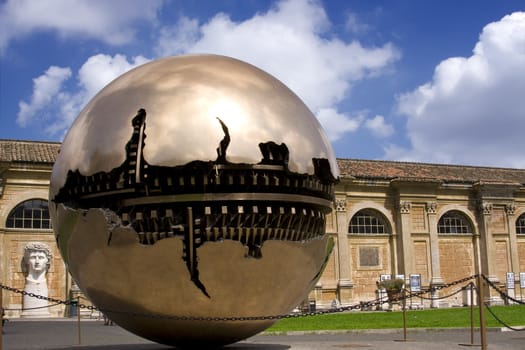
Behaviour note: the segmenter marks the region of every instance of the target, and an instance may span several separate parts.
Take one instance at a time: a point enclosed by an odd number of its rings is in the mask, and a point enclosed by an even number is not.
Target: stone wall
[[[25,285],[25,276],[22,270],[22,260],[25,246],[30,242],[39,242],[46,243],[52,250],[53,257],[47,276],[48,297],[63,300],[68,299],[69,281],[64,263],[57,249],[52,229],[22,229],[6,228],[6,221],[11,211],[22,202],[32,199],[41,199],[47,201],[49,186],[49,179],[51,168],[48,166],[43,168],[17,167],[8,169],[0,202],[0,240],[2,245],[0,251],[0,279],[3,284],[22,290]],[[7,317],[13,318],[20,316],[23,305],[22,294],[4,291],[3,296],[3,302]],[[63,304],[48,308],[52,317],[65,316],[66,308]]]
[[[441,237],[439,240],[439,253],[441,276],[445,283],[447,283],[458,280],[465,277],[470,276],[475,274],[475,257],[472,240],[472,237],[465,237],[457,236],[455,237]]]
[[[380,278],[380,274],[391,274],[393,270],[393,266],[390,257],[389,236],[372,237],[368,237],[350,237],[348,242],[351,259],[351,263],[353,270],[352,280],[354,284],[354,296],[360,301],[366,301],[375,299],[377,297],[376,292],[377,288],[376,283]]]

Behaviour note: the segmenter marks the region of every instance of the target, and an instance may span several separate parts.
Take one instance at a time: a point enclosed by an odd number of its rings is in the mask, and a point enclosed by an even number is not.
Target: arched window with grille
[[[516,233],[521,235],[525,235],[525,213],[521,215],[520,215],[517,220],[516,223]]]
[[[446,213],[439,219],[438,226],[438,234],[448,235],[446,234],[455,235],[466,235],[473,234],[472,226],[471,226],[470,222],[463,213],[459,211],[453,210]]]
[[[357,212],[352,218],[349,225],[349,234],[362,235],[387,235],[391,233],[390,226],[387,221],[382,214],[375,210],[371,209],[364,209]]]
[[[7,218],[6,225],[7,228],[34,229],[51,229],[51,223],[49,215],[48,201],[40,199],[30,199],[19,204],[10,212]]]

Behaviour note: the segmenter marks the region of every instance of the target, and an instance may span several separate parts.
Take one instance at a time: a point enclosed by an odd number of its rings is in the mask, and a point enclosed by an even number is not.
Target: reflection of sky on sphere
[[[125,146],[132,134],[131,120],[141,107],[147,111],[144,156],[149,164],[169,166],[183,165],[194,160],[208,161],[217,159],[216,149],[224,135],[218,117],[228,126],[231,142],[227,150],[227,160],[236,163],[258,163],[262,157],[258,146],[260,142],[274,141],[279,144],[285,142],[290,152],[289,170],[304,173],[313,173],[312,158],[327,158],[331,164],[333,176],[338,176],[336,161],[331,147],[320,125],[313,115],[294,93],[273,77],[248,64],[227,57],[208,55],[192,55],[167,58],[151,62],[132,70],[118,78],[99,92],[80,114],[65,138],[52,176],[52,188],[57,189],[63,185],[67,171],[79,169],[84,175],[110,170],[121,165],[125,158]]]

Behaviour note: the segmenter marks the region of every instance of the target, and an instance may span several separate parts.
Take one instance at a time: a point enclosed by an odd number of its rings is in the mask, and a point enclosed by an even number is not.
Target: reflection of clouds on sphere
[[[81,113],[66,136],[53,170],[50,192],[52,219],[59,249],[79,287],[104,313],[121,326],[148,339],[167,344],[227,344],[256,334],[276,321],[259,316],[287,314],[305,298],[318,279],[331,249],[331,242],[325,234],[325,217],[330,211],[338,171],[335,156],[317,120],[297,96],[277,80],[261,70],[238,60],[215,55],[191,55],[163,59],[143,65],[121,76],[97,94]]]
[[[255,140],[260,142],[271,141],[278,143],[285,142],[290,149],[290,170],[301,172],[312,172],[311,157],[329,158],[333,175],[338,176],[336,161],[331,147],[318,121],[299,98],[278,80],[255,67],[230,58],[204,55],[174,57],[157,60],[136,68],[118,78],[107,86],[83,109],[66,136],[53,177],[53,181],[62,181],[68,169],[77,169],[88,174],[103,170],[107,171],[120,164],[125,159],[122,150],[130,135],[129,120],[141,107],[148,112],[147,137],[156,141],[145,145],[144,157],[151,164],[171,166],[185,164],[196,159],[205,161],[214,159],[216,146],[223,136],[220,125],[216,121],[217,116],[228,125],[232,140],[228,152],[230,161],[254,163],[260,160],[260,153]]]

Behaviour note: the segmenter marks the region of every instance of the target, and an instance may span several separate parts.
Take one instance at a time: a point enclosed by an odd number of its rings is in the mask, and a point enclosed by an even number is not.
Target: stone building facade
[[[441,285],[482,272],[498,285],[505,286],[507,272],[515,272],[516,290],[508,292],[520,298],[519,273],[525,271],[525,169],[510,169],[347,159],[339,159],[340,176],[332,213],[327,216],[326,232],[333,238],[335,245],[326,267],[316,287],[310,294],[310,303],[315,303],[318,308],[329,308],[335,304],[350,305],[374,299],[381,295],[376,285],[381,276],[402,275],[408,280],[410,275],[418,276],[422,288]],[[0,140],[0,281],[3,285],[23,290],[25,279],[22,262],[25,247],[31,242],[41,242],[52,248],[52,260],[47,274],[48,294],[50,298],[65,300],[75,294],[75,288],[57,249],[47,207],[49,180],[53,163],[60,147],[60,143]],[[23,303],[21,295],[3,290],[3,305],[9,318],[22,316]],[[434,294],[435,300],[421,300],[421,306],[432,307],[459,305],[464,302],[456,296],[445,299],[438,298],[449,291],[443,290]],[[50,316],[60,317],[69,315],[65,305],[49,303]],[[493,303],[502,302],[498,295],[487,288],[487,299]]]
[[[63,262],[57,249],[49,218],[47,202],[49,187],[49,181],[53,163],[56,157],[60,144],[58,143],[0,140],[0,272],[0,280],[3,285],[23,290],[25,286],[25,275],[23,269],[23,260],[25,246],[32,242],[44,243],[52,249],[52,256],[47,273],[47,281],[48,297],[63,300],[68,299],[71,282]],[[18,293],[10,293],[3,291],[3,304],[7,318],[21,316],[23,305],[23,296]],[[62,305],[49,306],[50,317],[63,316],[67,309]]]
[[[344,305],[374,299],[379,296],[376,284],[381,275],[404,275],[407,282],[410,275],[419,276],[421,287],[441,286],[481,272],[505,291],[507,272],[513,272],[515,277],[515,290],[508,290],[510,295],[520,297],[519,273],[525,271],[525,170],[364,160],[339,159],[340,181],[336,189],[335,209],[327,221],[327,233],[333,236],[336,247],[312,297],[318,305],[325,307],[335,299]],[[442,299],[451,289],[435,293],[432,300],[421,300],[421,305],[434,307],[463,305],[462,295]],[[491,303],[501,303],[500,295],[487,287],[485,294]]]

